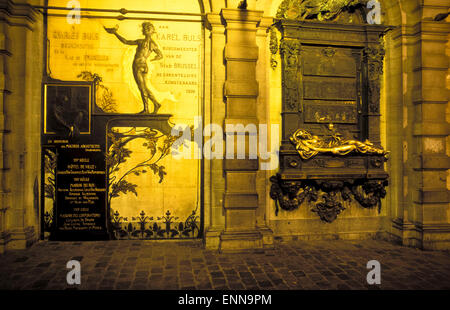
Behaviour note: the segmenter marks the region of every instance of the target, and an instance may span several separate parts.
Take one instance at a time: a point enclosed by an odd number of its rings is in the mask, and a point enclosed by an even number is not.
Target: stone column
[[[446,87],[446,80],[449,62],[446,52],[446,46],[450,29],[450,24],[444,21],[440,22],[429,20],[423,20],[420,24],[420,61],[415,63],[414,72],[416,84],[412,96],[415,117],[414,121],[413,136],[417,152],[413,159],[413,168],[420,176],[414,199],[414,208],[419,223],[416,224],[418,230],[422,232],[422,248],[427,249],[450,249],[450,227],[449,192],[447,188],[446,179],[447,170],[450,166],[449,158],[446,153],[446,142],[449,132],[449,128],[446,118],[446,110],[448,103],[448,91]],[[427,11],[425,7],[423,15],[426,16]]]
[[[5,176],[8,166],[4,144],[5,135],[9,133],[5,120],[4,107],[8,94],[10,94],[10,86],[8,85],[7,64],[10,61],[11,53],[8,41],[7,31],[9,27],[6,20],[0,21],[0,253],[3,253],[10,238],[10,234],[7,232],[6,225],[6,213],[10,205],[10,197],[9,190],[5,182]],[[0,13],[1,15],[5,15],[4,13]]]
[[[234,138],[234,159],[224,159],[224,169],[226,184],[224,199],[225,223],[225,228],[220,237],[220,252],[244,251],[263,247],[262,234],[258,230],[256,224],[256,211],[258,207],[258,197],[256,185],[256,177],[258,169],[258,159],[249,159],[249,152],[255,150],[249,150],[249,140],[256,138],[255,132],[248,131],[246,127],[258,126],[257,113],[258,82],[256,80],[256,64],[259,52],[256,42],[257,27],[261,19],[263,12],[243,9],[223,9],[221,13],[226,25],[226,45],[225,49],[226,71],[226,80],[224,89],[226,100],[226,117],[224,126],[227,139],[227,147],[230,151],[230,143]],[[239,136],[244,137],[246,145],[245,152],[245,159],[237,159],[237,145]],[[229,130],[233,125],[235,130]]]
[[[0,232],[0,246],[7,249],[22,249],[36,240],[37,217],[38,207],[34,203],[34,185],[40,174],[40,124],[41,90],[43,59],[42,51],[43,41],[42,16],[28,4],[9,1],[1,1],[0,6],[0,64],[1,69],[0,76],[1,103],[0,116],[0,135],[1,139],[0,154],[0,188],[2,232]]]
[[[273,134],[270,125],[270,69],[271,71],[269,44],[270,33],[269,28],[273,23],[273,18],[267,17],[263,17],[258,27],[256,40],[259,48],[259,56],[256,69],[256,76],[259,86],[259,94],[257,100],[257,118],[261,124],[267,124],[267,145],[271,147],[271,134]],[[256,185],[258,190],[259,206],[257,210],[257,226],[263,237],[263,242],[264,248],[268,248],[273,247],[273,232],[269,227],[269,213],[273,212],[270,195],[270,189],[267,182],[272,175],[272,171],[261,169],[261,164],[263,161],[260,157],[260,170],[257,173],[257,178]],[[265,160],[266,164],[271,160]]]
[[[225,67],[223,57],[225,42],[225,29],[220,14],[210,13],[207,17],[207,27],[210,31],[210,55],[205,55],[205,58],[210,58],[210,85],[206,91],[210,93],[210,102],[206,105],[204,122],[204,126],[211,124],[222,124],[225,117],[225,106],[223,96],[223,86],[225,82]],[[205,248],[210,249],[218,250],[220,241],[220,235],[224,228],[223,206],[223,196],[225,188],[225,181],[223,175],[223,161],[220,159],[205,160],[205,231]]]

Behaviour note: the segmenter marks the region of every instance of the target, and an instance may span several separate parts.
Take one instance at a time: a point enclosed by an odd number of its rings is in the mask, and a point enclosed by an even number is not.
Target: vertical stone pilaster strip
[[[9,235],[6,228],[6,212],[10,204],[9,201],[10,195],[5,183],[5,173],[8,169],[7,159],[6,156],[7,154],[4,149],[4,140],[5,136],[8,132],[5,122],[4,107],[5,101],[7,96],[10,92],[8,84],[8,79],[6,67],[11,55],[10,51],[8,49],[8,41],[7,28],[9,27],[5,21],[0,22],[0,254],[4,252],[7,241],[8,243]]]
[[[270,125],[270,69],[272,64],[271,59],[271,52],[269,46],[271,38],[271,33],[270,28],[273,24],[273,18],[263,17],[258,27],[256,40],[259,47],[259,56],[256,68],[256,75],[259,86],[259,95],[257,99],[257,117],[260,123],[267,125],[267,143],[270,152],[271,135],[272,133]],[[259,170],[257,173],[257,179],[256,183],[258,194],[259,207],[256,214],[257,218],[257,226],[263,237],[263,244],[264,248],[273,247],[273,231],[269,228],[270,212],[272,207],[269,188],[267,186],[266,180],[270,179],[273,171],[265,170]],[[260,134],[259,139],[266,139]],[[260,158],[260,168],[263,160]],[[270,159],[263,161],[268,163]]]
[[[383,74],[383,70],[385,51],[383,41],[382,40],[378,46],[370,46],[364,49],[364,56],[368,71],[367,73],[368,77],[368,109],[367,113],[369,133],[368,139],[377,147],[381,147],[380,132],[380,102],[381,80]]]
[[[421,214],[420,221],[416,226],[422,231],[422,248],[432,250],[450,248],[450,218],[448,207],[450,202],[446,179],[447,171],[450,167],[450,161],[446,151],[446,143],[449,132],[449,125],[446,119],[446,111],[448,103],[448,92],[446,85],[449,61],[446,52],[446,46],[450,29],[450,24],[445,22],[426,21],[422,20],[420,27],[420,60],[413,69],[417,80],[416,90],[413,92],[414,120],[413,137],[418,148],[413,164],[413,169],[420,174],[420,178],[414,203],[416,211]]]
[[[210,94],[210,103],[206,106],[204,126],[211,124],[223,124],[226,112],[223,97],[223,86],[225,82],[225,67],[223,59],[223,55],[225,46],[225,29],[220,14],[211,13],[207,15],[208,28],[210,31],[210,61],[211,65],[210,72],[210,86],[207,90]],[[220,241],[220,235],[224,227],[223,206],[223,196],[225,189],[225,181],[223,175],[223,161],[220,159],[205,160],[205,248],[218,250]],[[205,59],[209,56],[205,54]]]
[[[259,55],[259,51],[256,41],[257,27],[261,20],[263,12],[258,11],[234,9],[223,9],[221,13],[226,25],[226,36],[227,40],[225,50],[226,68],[227,72],[224,92],[226,99],[226,111],[225,128],[229,125],[258,126],[257,111],[257,99],[259,92],[258,82],[256,80],[256,65]],[[263,247],[262,234],[258,230],[256,224],[256,211],[258,207],[258,195],[256,185],[256,176],[258,168],[258,159],[249,159],[249,144],[252,134],[244,129],[238,129],[234,132],[225,132],[228,137],[233,139],[239,136],[244,136],[246,144],[246,159],[237,159],[235,145],[234,154],[234,159],[229,158],[224,160],[225,164],[224,170],[226,181],[226,186],[224,198],[225,228],[221,236],[220,251],[225,252],[245,251]]]
[[[2,39],[6,43],[1,47],[2,65],[2,74],[8,78],[0,82],[3,113],[0,117],[2,153],[0,160],[2,164],[1,175],[2,185],[0,189],[3,199],[2,203],[3,213],[3,232],[4,249],[23,249],[35,240],[35,226],[39,223],[33,223],[33,204],[28,202],[33,201],[33,189],[32,185],[40,170],[40,161],[39,152],[40,142],[39,135],[41,94],[42,60],[42,29],[42,17],[28,3],[18,3],[11,1],[5,1],[0,4],[0,23]]]

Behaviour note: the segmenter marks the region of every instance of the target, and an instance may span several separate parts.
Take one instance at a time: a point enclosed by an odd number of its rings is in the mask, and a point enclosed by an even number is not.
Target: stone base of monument
[[[254,252],[259,250],[263,250],[263,236],[260,231],[256,230],[251,231],[225,231],[221,233],[220,240],[220,244],[219,251],[222,253],[233,253],[250,252]]]

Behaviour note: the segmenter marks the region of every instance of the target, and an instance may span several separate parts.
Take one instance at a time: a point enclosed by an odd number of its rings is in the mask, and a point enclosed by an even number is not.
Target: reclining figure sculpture
[[[389,156],[389,152],[379,148],[374,147],[373,143],[367,140],[364,143],[356,140],[346,140],[341,138],[339,134],[333,134],[330,140],[328,141],[312,135],[305,130],[299,129],[290,137],[290,141],[295,145],[297,151],[302,159],[306,160],[311,158],[320,153],[329,153],[341,156],[346,155],[352,152],[370,155],[378,155],[383,156],[386,161]]]

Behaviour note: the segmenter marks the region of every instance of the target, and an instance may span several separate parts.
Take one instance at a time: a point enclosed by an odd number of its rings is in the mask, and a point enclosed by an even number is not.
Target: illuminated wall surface
[[[0,11],[2,17],[0,35],[5,57],[0,59],[0,81],[4,90],[1,141],[2,177],[0,186],[0,250],[24,248],[51,231],[51,217],[42,212],[42,199],[46,211],[70,211],[70,204],[63,203],[72,193],[55,198],[57,190],[93,183],[90,177],[80,180],[84,171],[74,169],[73,183],[66,172],[67,163],[52,163],[52,153],[78,141],[101,146],[94,149],[108,152],[114,144],[104,135],[112,129],[118,137],[137,135],[124,147],[130,152],[123,163],[110,176],[116,181],[125,176],[128,188],[110,200],[111,210],[138,228],[141,211],[153,219],[145,224],[165,227],[165,215],[169,210],[175,226],[185,222],[194,210],[198,236],[204,238],[206,248],[232,250],[243,247],[254,248],[273,244],[274,236],[310,239],[344,238],[349,239],[390,238],[403,244],[430,249],[449,249],[450,215],[448,205],[448,114],[448,21],[436,20],[436,16],[448,11],[448,1],[381,0],[381,27],[395,27],[384,36],[383,74],[368,76],[376,95],[372,101],[379,101],[362,135],[390,152],[391,158],[379,168],[389,174],[389,185],[381,202],[381,209],[362,206],[355,199],[341,202],[344,209],[334,221],[326,223],[312,208],[331,205],[320,194],[315,202],[307,200],[288,208],[298,195],[283,195],[272,190],[273,177],[287,167],[296,181],[304,176],[304,170],[320,179],[338,175],[330,169],[341,168],[335,161],[314,161],[317,168],[301,163],[286,135],[304,126],[311,126],[311,132],[320,136],[331,133],[331,128],[342,134],[350,133],[343,121],[328,127],[311,116],[306,122],[300,118],[286,121],[286,93],[300,100],[345,100],[340,97],[312,96],[306,99],[299,83],[286,86],[286,65],[296,58],[289,58],[290,50],[296,55],[295,45],[281,45],[294,38],[306,43],[300,58],[308,57],[308,46],[327,46],[345,48],[341,34],[355,39],[353,30],[362,27],[372,34],[377,25],[367,25],[364,11],[347,26],[338,26],[351,16],[344,12],[340,20],[320,21],[318,16],[309,15],[299,36],[291,35],[288,28],[273,27],[274,18],[283,24],[285,7],[289,16],[296,14],[296,10],[287,10],[287,4],[313,3],[317,10],[332,4],[343,4],[349,1],[249,0],[246,14],[237,9],[240,0],[215,1],[175,0],[148,1],[100,0],[81,1],[81,23],[69,23],[67,0],[7,1]],[[255,160],[230,161],[219,159],[176,159],[170,154],[157,163],[166,172],[161,183],[159,172],[134,168],[148,159],[150,149],[164,146],[162,139],[154,145],[143,137],[150,127],[166,123],[170,116],[170,126],[181,124],[195,127],[195,116],[203,116],[203,126],[242,123],[268,126],[268,147],[273,151],[271,170],[264,170],[261,165],[270,162],[258,153],[258,167]],[[74,136],[70,136],[70,127],[58,123],[56,103],[68,103],[64,96],[70,89],[72,98],[68,116],[87,111],[86,88],[92,82],[95,98],[92,102],[90,120],[84,114]],[[144,107],[132,65],[146,72],[145,83],[161,106],[156,116],[138,114]],[[145,38],[142,23],[149,20],[154,26],[152,50],[137,67],[135,57],[137,46],[128,44]],[[96,172],[103,172],[105,183],[109,172],[104,169],[104,157],[97,157],[80,148],[57,157],[69,160],[95,158]],[[370,58],[380,59],[381,50],[363,51],[364,62],[375,74],[381,67]],[[224,150],[231,146],[221,134],[212,133],[215,139],[205,135],[203,144],[220,139]],[[315,87],[321,92],[334,75],[320,75],[324,80]],[[31,8],[22,3],[44,4],[64,9]],[[348,161],[342,170],[364,169]],[[326,40],[325,29],[334,29],[337,35]],[[351,45],[365,50],[364,38]],[[98,197],[106,208],[104,185]],[[58,186],[49,184],[57,175],[62,179]],[[121,120],[107,128],[106,123],[114,118]],[[94,204],[90,213],[94,215],[100,207]],[[285,203],[278,213],[276,201]],[[42,157],[47,158],[45,171],[41,164]],[[291,66],[289,73],[305,66]],[[149,113],[153,112],[153,103],[149,102]],[[81,199],[86,209],[92,206]],[[111,232],[111,225],[102,230]],[[87,194],[95,192],[88,186]],[[326,50],[322,57],[330,57]],[[371,39],[367,43],[379,43]]]
[[[116,28],[119,35],[130,41],[143,39],[142,26],[143,20],[127,20],[121,21],[101,17],[114,15],[114,13],[94,12],[82,13],[99,16],[95,18],[82,18],[80,24],[69,24],[65,16],[48,16],[48,69],[52,78],[69,81],[81,81],[98,75],[101,79],[96,95],[96,104],[106,113],[134,114],[140,112],[143,108],[141,96],[133,75],[133,62],[137,46],[124,44],[114,35],[107,32],[104,28]],[[157,54],[154,50],[147,60],[147,85],[161,106],[157,114],[172,114],[171,122],[178,124],[194,125],[194,116],[201,115],[203,63],[203,36],[201,23],[188,21],[168,21],[167,19],[181,19],[198,20],[196,16],[175,16],[139,14],[127,14],[127,17],[166,19],[164,21],[150,20],[156,30],[152,37],[163,57],[159,60],[151,61]],[[168,210],[181,221],[185,220],[196,208],[199,215],[199,160],[191,159],[175,159],[170,155],[159,163],[165,167],[166,175],[160,184],[158,176],[152,173],[127,175],[127,181],[136,185],[137,196],[131,192],[112,199],[111,210],[119,212],[121,216],[129,218],[138,216],[141,211],[155,218],[163,216]],[[176,0],[172,1],[152,1],[138,0],[127,3],[128,10],[192,13],[200,13],[197,1]],[[118,178],[148,157],[144,139],[135,139],[126,146],[133,153],[116,174]],[[123,7],[123,1],[80,1],[82,8],[100,8],[119,9]],[[67,1],[49,1],[49,6],[58,6],[65,7]],[[133,128],[114,128],[123,132]],[[153,106],[150,101],[148,110],[153,111]],[[61,14],[55,9],[49,13]]]

